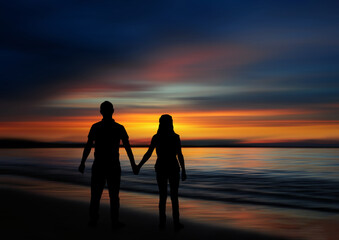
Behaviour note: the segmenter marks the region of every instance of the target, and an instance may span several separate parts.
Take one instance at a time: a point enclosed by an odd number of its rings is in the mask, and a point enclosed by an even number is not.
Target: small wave
[[[263,205],[275,207],[283,207],[339,213],[339,192],[337,187],[339,182],[327,179],[322,179],[302,177],[287,173],[274,174],[266,172],[246,173],[243,171],[215,171],[212,173],[192,170],[187,181],[181,183],[180,190],[180,196],[190,198],[223,202],[227,203],[244,204]],[[0,174],[7,174],[24,176],[89,186],[90,184],[90,169],[86,169],[85,176],[81,176],[74,167],[62,167],[38,164],[31,165],[26,164],[24,165],[2,165]],[[127,169],[123,167],[122,172],[121,190],[157,194],[158,191],[156,183],[154,170],[150,168],[143,169],[142,174],[135,176]]]

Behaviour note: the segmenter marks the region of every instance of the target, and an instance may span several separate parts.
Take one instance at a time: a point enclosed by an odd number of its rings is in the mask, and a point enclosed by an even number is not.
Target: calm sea
[[[303,209],[331,213],[339,213],[339,149],[266,148],[183,148],[187,171],[188,179],[180,184],[180,197],[208,200],[226,203],[247,204],[259,206],[267,206],[297,209]],[[52,148],[50,149],[0,149],[0,174],[18,175],[23,176],[89,186],[90,180],[90,171],[93,160],[93,151],[86,164],[86,171],[84,175],[76,172],[82,155],[82,149],[64,149]],[[156,157],[155,153],[141,170],[138,176],[133,175],[124,149],[120,149],[120,158],[122,169],[122,177],[121,190],[157,194],[154,167]],[[136,161],[138,163],[147,149],[143,148],[133,148]]]

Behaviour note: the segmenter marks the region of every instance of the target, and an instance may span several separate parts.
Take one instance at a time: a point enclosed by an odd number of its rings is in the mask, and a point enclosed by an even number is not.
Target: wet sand
[[[110,226],[109,207],[107,204],[102,204],[100,211],[101,216],[97,227],[95,229],[87,227],[88,215],[88,203],[74,199],[63,199],[32,192],[10,188],[0,187],[1,205],[0,204],[1,219],[1,228],[2,236],[7,236],[6,239],[114,239],[201,239],[243,239],[284,239],[279,237],[275,237],[253,232],[229,228],[220,227],[184,220],[185,228],[179,232],[174,231],[170,220],[167,227],[164,231],[160,231],[157,227],[157,215],[153,213],[149,213],[122,206],[120,211],[121,219],[127,226],[123,229],[113,231]]]

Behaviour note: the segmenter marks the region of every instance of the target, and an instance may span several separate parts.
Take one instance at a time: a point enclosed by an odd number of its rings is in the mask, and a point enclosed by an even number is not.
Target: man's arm
[[[81,172],[83,175],[85,167],[85,163],[91,151],[91,149],[93,145],[93,140],[89,138],[88,139],[88,140],[84,148],[81,163],[78,169],[80,173]]]
[[[134,156],[129,142],[128,138],[126,138],[122,140],[124,147],[129,158],[132,169],[134,174],[136,174],[136,166]]]

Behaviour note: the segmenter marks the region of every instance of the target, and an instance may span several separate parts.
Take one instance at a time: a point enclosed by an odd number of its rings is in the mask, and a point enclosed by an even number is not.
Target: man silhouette
[[[125,225],[119,221],[119,196],[121,172],[119,157],[119,149],[120,141],[121,139],[128,156],[134,173],[136,173],[136,165],[125,128],[121,125],[115,122],[112,117],[114,110],[112,103],[105,101],[100,105],[100,112],[104,118],[99,122],[93,124],[88,135],[88,140],[84,148],[82,159],[81,163],[79,167],[79,172],[84,173],[86,159],[90,153],[93,143],[95,143],[94,161],[92,166],[91,185],[91,196],[89,214],[90,215],[89,226],[93,227],[96,226],[99,216],[99,208],[101,196],[106,183],[107,182],[110,200],[110,211],[112,223],[112,227],[115,229],[121,228]]]

